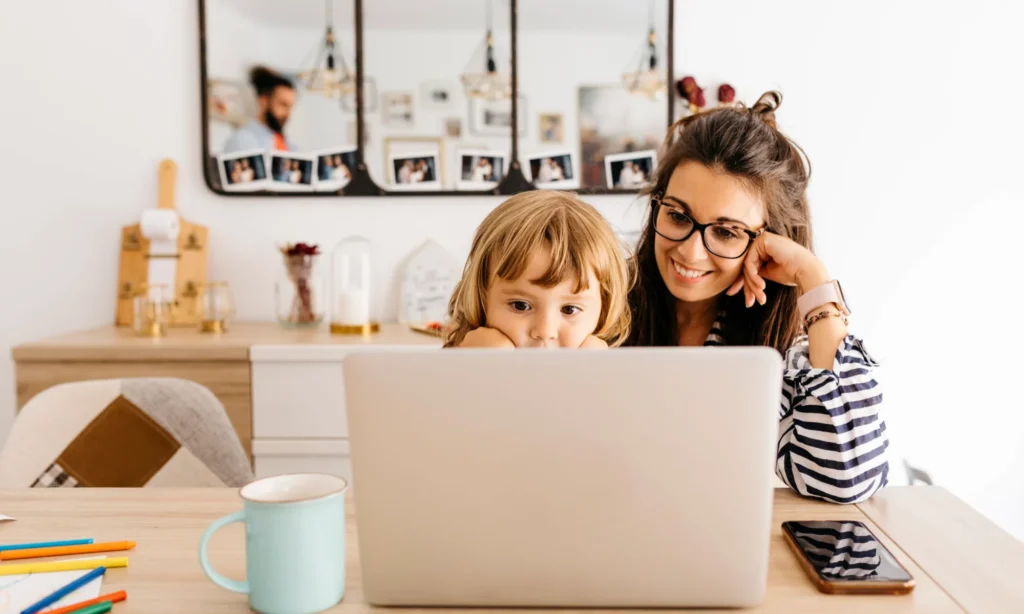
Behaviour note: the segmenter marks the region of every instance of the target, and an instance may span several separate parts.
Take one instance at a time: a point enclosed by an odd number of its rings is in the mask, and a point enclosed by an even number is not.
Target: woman
[[[248,159],[241,159],[241,183],[248,183],[254,181],[255,177],[254,170],[250,165]]]
[[[490,181],[493,170],[487,158],[481,157],[478,161],[477,165],[473,172],[472,181],[479,183],[481,183]]]
[[[627,346],[767,345],[785,355],[776,474],[799,494],[840,503],[854,503],[867,499],[887,482],[886,427],[878,413],[883,396],[872,374],[875,364],[858,338],[847,334],[845,300],[837,282],[832,282],[823,263],[812,252],[806,189],[810,173],[800,149],[776,128],[774,113],[782,99],[777,92],[768,92],[751,109],[727,107],[687,117],[671,128],[651,188],[651,212],[634,256],[639,280],[631,293],[633,327]]]

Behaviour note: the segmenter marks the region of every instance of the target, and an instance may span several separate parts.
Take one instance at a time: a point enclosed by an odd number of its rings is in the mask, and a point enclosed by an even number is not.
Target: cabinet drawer
[[[348,440],[262,440],[258,439],[253,441],[255,478],[291,473],[326,473],[342,477],[352,484],[352,477],[349,444]]]
[[[252,384],[253,438],[347,438],[347,423],[344,405],[344,390],[342,364],[341,359],[334,361],[252,362]]]
[[[424,345],[325,345],[279,346],[254,345],[250,350],[251,369],[253,438],[296,438],[341,439],[347,438],[347,420],[345,410],[343,373],[342,364],[347,355],[364,351],[399,351],[429,348],[440,341],[423,335],[417,335],[426,340]]]

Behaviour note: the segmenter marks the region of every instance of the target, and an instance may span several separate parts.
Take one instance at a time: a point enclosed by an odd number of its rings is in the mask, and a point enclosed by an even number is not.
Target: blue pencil
[[[105,574],[106,568],[101,566],[96,568],[61,588],[27,608],[22,610],[21,614],[36,614],[47,607],[97,578]]]
[[[20,550],[47,547],[82,545],[93,544],[93,538],[86,539],[78,539],[46,542],[19,544],[0,545],[0,551]]]

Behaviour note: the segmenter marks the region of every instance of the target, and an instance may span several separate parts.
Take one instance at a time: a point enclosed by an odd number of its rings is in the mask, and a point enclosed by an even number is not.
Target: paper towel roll
[[[145,210],[141,216],[140,228],[143,236],[152,242],[170,242],[174,244],[176,249],[176,243],[180,229],[180,221],[175,211],[164,209]]]
[[[166,285],[171,292],[171,296],[164,298],[169,299],[173,298],[173,289],[175,285],[177,258],[177,241],[180,230],[180,221],[175,211],[165,209],[145,210],[141,216],[140,227],[141,233],[149,242],[147,283],[151,286]],[[155,300],[159,299],[157,288],[151,288],[150,297]]]

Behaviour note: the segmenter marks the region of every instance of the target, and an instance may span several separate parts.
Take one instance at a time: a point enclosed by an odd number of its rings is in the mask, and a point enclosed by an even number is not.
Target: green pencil
[[[103,614],[111,611],[112,605],[112,601],[105,601],[96,603],[74,611],[69,614]]]

